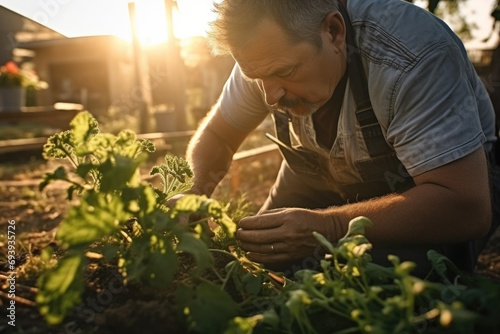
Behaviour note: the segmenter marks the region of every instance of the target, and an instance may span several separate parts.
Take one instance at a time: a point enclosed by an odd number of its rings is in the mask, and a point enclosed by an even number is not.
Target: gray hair
[[[338,10],[338,0],[223,0],[219,3],[214,2],[214,11],[218,14],[217,19],[210,24],[211,29],[208,33],[209,42],[215,55],[225,55],[229,54],[245,45],[253,35],[257,26],[266,18],[270,19],[279,24],[289,36],[292,43],[307,41],[314,45],[318,50],[322,48],[322,44],[319,34],[322,21],[330,12]]]

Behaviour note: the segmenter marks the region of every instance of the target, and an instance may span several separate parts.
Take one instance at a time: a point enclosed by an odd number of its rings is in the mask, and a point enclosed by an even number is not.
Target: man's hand
[[[332,222],[330,217],[317,211],[297,208],[285,208],[266,211],[259,215],[245,218],[240,221],[237,233],[241,248],[248,252],[247,257],[253,261],[266,264],[279,263],[283,263],[302,259],[310,256],[317,255],[320,249],[320,244],[312,234],[313,230],[328,237]]]

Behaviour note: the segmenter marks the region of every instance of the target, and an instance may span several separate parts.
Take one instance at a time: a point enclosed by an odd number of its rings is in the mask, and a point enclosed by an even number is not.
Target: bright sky
[[[69,37],[96,35],[116,35],[125,39],[130,39],[130,23],[128,9],[128,0],[0,0],[0,5],[19,13]],[[208,0],[178,0],[178,12],[174,19],[174,33],[178,38],[204,35],[207,28],[207,23],[214,18],[211,10],[213,2]],[[153,43],[163,41],[167,37],[164,0],[136,0],[137,23],[141,40],[145,43]]]
[[[491,13],[496,4],[496,0],[463,0],[460,4],[460,10],[466,21],[471,29],[472,36],[472,40],[465,42],[465,44],[471,47],[477,46],[478,47],[495,47],[498,42],[498,33],[490,35],[494,21],[491,15]],[[415,0],[415,3],[423,3],[427,6],[427,0]],[[489,37],[491,38],[486,42],[482,41]]]
[[[128,0],[0,0],[0,4],[51,28],[69,37],[93,35],[116,35],[126,39],[130,39],[130,30],[128,8]],[[200,35],[204,35],[207,28],[207,22],[213,19],[213,14],[211,10],[213,1],[209,0],[178,0],[178,14],[174,19],[174,34],[179,38]],[[164,4],[164,0],[136,0],[139,34],[143,43],[152,44],[163,41],[167,38]],[[492,22],[490,15],[495,0],[465,0],[463,8],[466,13],[467,21],[477,25],[478,29],[473,31],[474,39],[479,40],[484,39],[491,30]],[[427,0],[415,0],[426,5]]]

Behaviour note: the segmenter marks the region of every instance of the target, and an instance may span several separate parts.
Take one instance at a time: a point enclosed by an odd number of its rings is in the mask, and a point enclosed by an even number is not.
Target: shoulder
[[[467,54],[462,42],[450,28],[441,20],[426,10],[410,3],[399,0],[348,0],[348,12],[353,25],[357,46],[357,51],[361,54],[369,85],[370,94],[374,109],[379,113],[381,125],[386,129],[394,116],[397,100],[402,95],[409,96],[402,91],[403,87],[413,87],[417,90],[427,90],[428,83],[441,80],[444,73],[450,70],[450,65],[458,73],[465,73],[469,81],[474,75],[474,70],[468,61]],[[453,84],[451,80],[445,80],[443,90]],[[443,66],[452,59],[454,63]]]
[[[443,21],[426,10],[408,2],[399,0],[386,0],[382,1],[372,0],[349,0],[348,5],[348,12],[354,28],[359,51],[372,62],[402,70],[407,69],[420,59],[437,47],[445,45],[459,49],[466,56],[465,48],[460,40],[452,30]]]
[[[252,129],[266,117],[269,111],[265,101],[263,92],[256,81],[246,79],[241,72],[239,67],[236,63],[224,87],[218,102],[217,106],[223,118],[232,126],[237,129],[244,131]]]

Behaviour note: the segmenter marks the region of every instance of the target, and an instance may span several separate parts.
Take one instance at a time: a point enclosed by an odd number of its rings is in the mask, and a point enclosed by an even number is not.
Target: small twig
[[[38,288],[24,285],[16,283],[16,290],[22,290],[33,294],[37,294],[38,292]]]
[[[9,296],[8,294],[3,292],[4,291],[0,291],[0,298],[1,298],[8,301],[9,300],[13,300],[17,303],[23,306],[32,307],[36,307],[36,303],[30,300],[17,296],[13,296],[13,298],[9,298]]]
[[[29,286],[17,283],[15,284],[16,290],[23,290],[34,294],[38,293],[38,289],[34,287]],[[2,280],[6,281],[11,277],[0,274],[0,280]]]

